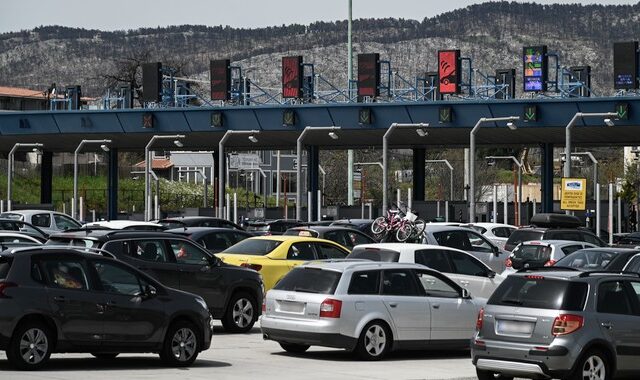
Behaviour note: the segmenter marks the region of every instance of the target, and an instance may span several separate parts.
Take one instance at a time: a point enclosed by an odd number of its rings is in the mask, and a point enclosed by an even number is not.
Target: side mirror
[[[155,297],[157,294],[157,290],[154,286],[150,285],[146,285],[144,291],[144,298],[148,298],[147,299]]]
[[[221,261],[219,258],[212,254],[211,256],[208,256],[208,262],[210,266],[215,267],[220,266],[221,262]]]
[[[500,253],[500,249],[498,247],[494,246],[492,246],[492,251],[495,257],[499,257]]]
[[[489,271],[487,274],[487,277],[491,279],[495,278],[496,274],[497,273],[493,271]]]
[[[461,291],[461,297],[464,299],[471,299],[471,295],[468,289],[464,288],[462,288]]]

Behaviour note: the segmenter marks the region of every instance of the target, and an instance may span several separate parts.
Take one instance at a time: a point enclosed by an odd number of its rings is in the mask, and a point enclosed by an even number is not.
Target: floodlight
[[[109,152],[110,148],[105,144],[101,144],[103,145],[100,145],[100,148],[105,152]]]
[[[418,128],[417,130],[416,128],[416,132],[420,137],[424,137],[428,135],[428,131],[424,128]]]
[[[516,130],[517,128],[517,127],[514,122],[510,121],[508,122],[507,123],[507,127],[511,130]]]
[[[615,126],[615,123],[611,120],[613,119],[607,118],[603,120],[605,121],[604,122],[607,126],[611,127]]]
[[[181,148],[185,145],[179,140],[174,140],[174,144],[178,147]]]
[[[257,143],[258,141],[258,139],[253,135],[251,135],[247,138],[253,143]]]
[[[328,135],[334,140],[336,140],[340,137],[334,132],[329,132]]]

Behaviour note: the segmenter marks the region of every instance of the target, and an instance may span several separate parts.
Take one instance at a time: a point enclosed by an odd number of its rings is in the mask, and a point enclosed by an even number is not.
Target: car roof
[[[372,243],[370,244],[360,244],[355,247],[360,248],[375,248],[392,250],[397,251],[412,251],[420,249],[429,249],[448,250],[453,251],[464,252],[457,249],[444,246],[427,244],[411,243]]]
[[[167,233],[163,231],[146,231],[126,230],[98,229],[94,230],[90,229],[83,230],[79,229],[52,234],[50,238],[73,238],[77,239],[82,238],[93,238],[97,240],[101,238],[105,240],[112,237],[125,238],[129,238],[133,237],[140,238],[151,238],[182,237],[176,234]]]
[[[302,231],[307,230],[313,230],[318,232],[337,231],[354,231],[360,233],[362,233],[361,232],[355,229],[343,226],[300,226],[296,227],[293,227],[289,229],[292,230],[298,230]]]
[[[104,227],[116,229],[120,229],[132,226],[149,226],[161,228],[164,227],[160,224],[151,222],[142,221],[124,220],[112,220],[110,221],[99,221],[87,223],[83,225],[83,228],[88,227]]]
[[[478,232],[469,227],[456,226],[444,225],[434,225],[426,222],[425,227],[425,231],[435,232],[446,231],[469,231]]]
[[[325,269],[343,272],[350,269],[360,269],[365,270],[370,269],[430,269],[420,264],[408,263],[373,262],[366,260],[352,260],[347,259],[343,260],[328,260],[324,261],[320,260],[307,262],[299,266],[303,268],[316,268]]]
[[[340,245],[332,241],[324,239],[311,237],[304,237],[293,235],[271,235],[267,236],[256,236],[250,237],[246,240],[261,240],[282,241],[280,242],[288,241],[311,242],[326,242],[331,243],[335,245]]]
[[[211,232],[231,232],[245,234],[249,236],[254,236],[249,233],[245,231],[235,229],[218,227],[179,227],[175,228],[169,229],[164,232],[183,234],[189,234]]]
[[[563,240],[533,240],[529,241],[523,242],[520,244],[525,245],[564,245],[569,244],[573,245],[578,244],[589,244],[589,243],[581,241]]]
[[[468,225],[473,226],[477,226],[487,228],[502,227],[517,228],[516,226],[502,223],[496,223],[482,222],[479,222],[475,223],[471,223]]]
[[[6,249],[8,250],[0,252],[0,256],[5,257],[16,257],[16,255],[23,255],[36,254],[48,251],[55,251],[61,253],[65,253],[76,254],[80,256],[96,258],[98,254],[101,257],[114,258],[114,255],[106,251],[100,249],[81,247],[54,245],[39,245],[35,246],[26,246]]]
[[[596,247],[592,248],[586,248],[579,250],[582,251],[594,251],[603,252],[618,253],[622,254],[623,253],[631,253],[635,252],[640,253],[640,250],[633,248],[629,248],[609,247]]]

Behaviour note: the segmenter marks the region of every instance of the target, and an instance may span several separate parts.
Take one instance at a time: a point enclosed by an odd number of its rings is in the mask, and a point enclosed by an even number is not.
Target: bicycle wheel
[[[413,223],[412,239],[421,238],[423,233],[426,228],[426,223],[424,220],[420,219],[416,219]]]
[[[377,235],[381,234],[386,231],[387,227],[387,223],[386,218],[381,216],[381,217],[376,218],[373,222],[371,226],[371,229],[374,234]]]
[[[413,226],[409,223],[402,223],[404,224],[400,225],[396,231],[396,240],[399,242],[403,242],[407,241],[412,234],[413,230]]]

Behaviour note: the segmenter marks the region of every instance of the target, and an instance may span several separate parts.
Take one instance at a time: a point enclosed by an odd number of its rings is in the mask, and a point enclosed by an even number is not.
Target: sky
[[[348,0],[241,0],[94,0],[3,0],[0,12],[0,33],[28,29],[43,25],[58,25],[105,30],[122,30],[161,26],[191,24],[215,26],[224,25],[253,28],[294,23],[307,24],[316,21],[328,21],[343,20],[347,18]],[[388,17],[420,20],[472,4],[486,2],[467,0],[353,0],[353,18],[379,18]],[[580,1],[580,3],[621,4],[633,4],[639,0],[609,0],[591,1]],[[537,0],[536,3],[576,3],[578,0]]]

